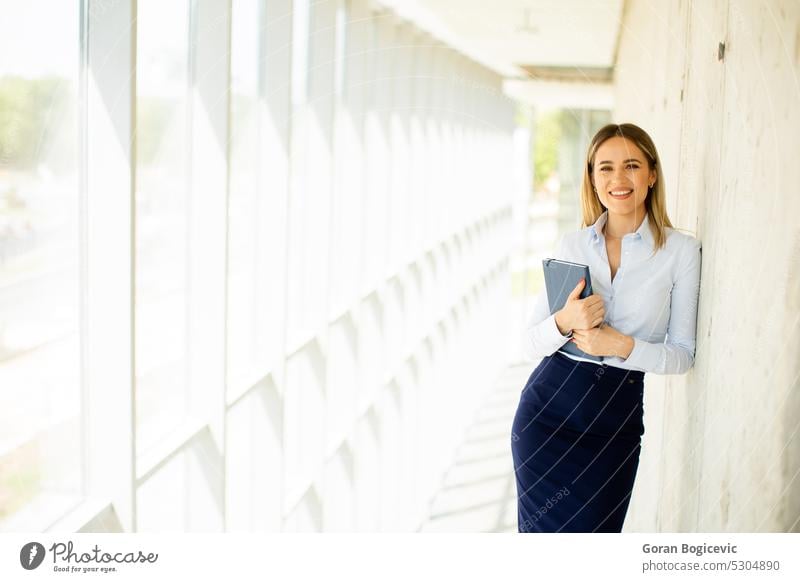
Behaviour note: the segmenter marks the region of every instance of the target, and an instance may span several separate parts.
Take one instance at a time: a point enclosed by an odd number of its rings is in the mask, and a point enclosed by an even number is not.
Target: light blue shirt
[[[701,243],[693,237],[665,227],[666,244],[654,254],[654,240],[647,215],[636,232],[625,235],[621,242],[621,254],[619,268],[612,282],[602,228],[607,219],[607,210],[592,225],[562,237],[554,258],[589,265],[593,292],[601,296],[604,302],[606,323],[634,340],[634,347],[627,359],[616,357],[603,357],[603,363],[615,367],[659,374],[682,374],[694,364],[697,309],[700,289]],[[546,291],[542,290],[536,300],[534,311],[526,326],[525,354],[531,359],[545,357],[557,351],[574,360],[596,362],[559,350],[570,339],[559,333],[554,316],[549,313]]]

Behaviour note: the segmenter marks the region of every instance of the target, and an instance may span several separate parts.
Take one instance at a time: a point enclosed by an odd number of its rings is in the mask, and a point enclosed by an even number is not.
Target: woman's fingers
[[[577,341],[586,343],[590,341],[593,333],[596,333],[596,329],[594,327],[589,329],[573,329],[573,336]]]
[[[598,304],[584,306],[584,313],[585,313],[591,316],[597,316],[599,313],[604,311],[604,306],[601,300]]]
[[[593,328],[603,321],[605,315],[604,310],[601,308],[588,313],[584,314],[582,323],[585,324],[577,326],[582,329],[587,328]]]
[[[574,339],[574,343],[578,348],[587,353],[590,353],[590,347],[585,343],[583,339]]]
[[[602,305],[603,303],[602,297],[596,294],[593,294],[583,300],[585,305],[589,307],[594,307],[598,304]]]

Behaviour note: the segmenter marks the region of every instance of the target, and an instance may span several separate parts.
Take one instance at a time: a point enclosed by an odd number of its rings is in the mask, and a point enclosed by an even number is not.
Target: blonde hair
[[[609,124],[601,128],[594,136],[588,148],[581,187],[582,227],[586,227],[595,223],[605,210],[593,188],[591,177],[595,154],[600,145],[612,137],[622,137],[636,144],[646,156],[649,170],[656,169],[656,180],[649,190],[645,203],[656,251],[666,244],[666,227],[673,228],[666,211],[665,190],[663,174],[659,157],[653,140],[642,128],[630,123],[622,124]]]

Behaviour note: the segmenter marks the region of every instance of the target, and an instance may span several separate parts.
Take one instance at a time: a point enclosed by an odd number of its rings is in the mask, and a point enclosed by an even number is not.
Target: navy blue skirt
[[[551,356],[544,358],[532,373],[522,393],[512,428],[511,445],[516,477],[518,504],[518,528],[520,532],[621,532],[638,466],[643,424],[643,373],[601,364],[575,361],[557,352]]]

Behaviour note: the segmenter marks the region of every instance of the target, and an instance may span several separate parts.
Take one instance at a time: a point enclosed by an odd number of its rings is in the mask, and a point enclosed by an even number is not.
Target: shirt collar
[[[651,247],[655,244],[652,232],[649,225],[649,213],[645,213],[645,217],[640,226],[632,235],[635,240],[641,240]],[[608,212],[606,209],[589,228],[594,242],[599,242],[603,236],[602,230],[608,219]]]

